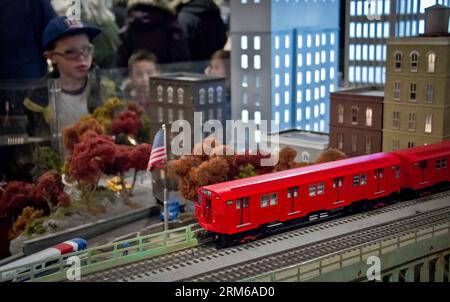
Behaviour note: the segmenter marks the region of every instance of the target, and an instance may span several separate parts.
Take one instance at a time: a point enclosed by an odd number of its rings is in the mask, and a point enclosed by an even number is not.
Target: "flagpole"
[[[164,140],[164,150],[166,157],[166,162],[164,165],[164,199],[163,203],[164,207],[164,231],[167,232],[168,230],[168,200],[167,171],[167,165],[168,159],[166,139],[167,135],[166,134],[166,128],[165,124],[162,125]]]

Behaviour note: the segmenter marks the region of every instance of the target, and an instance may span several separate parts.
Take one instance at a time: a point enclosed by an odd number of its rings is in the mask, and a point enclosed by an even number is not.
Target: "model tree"
[[[112,121],[114,117],[121,109],[125,107],[125,102],[117,98],[110,98],[101,106],[97,108],[94,112],[91,117],[97,120],[104,128],[107,134],[112,134]]]
[[[84,139],[79,143],[75,145],[73,152],[70,158],[69,167],[69,173],[72,179],[73,179],[77,182],[82,194],[82,198],[86,203],[87,207],[90,208],[90,202],[93,198],[93,194],[97,191],[98,183],[102,174],[107,171],[107,167],[113,165],[116,159],[116,151],[117,149],[112,138],[105,135],[99,135],[94,132],[89,131],[85,135]]]
[[[142,123],[139,118],[138,114],[135,111],[127,110],[115,117],[112,123],[112,127],[114,135],[124,134],[133,138],[136,138],[140,128],[142,128]]]
[[[8,217],[13,223],[20,214],[25,207],[31,206],[37,209],[42,209],[48,212],[47,204],[44,200],[43,196],[38,192],[33,184],[17,181],[13,181],[8,183],[4,189],[3,193],[0,200],[0,214]]]
[[[323,151],[319,157],[315,160],[314,164],[318,164],[322,163],[335,161],[343,159],[346,159],[347,157],[345,154],[337,149],[329,149],[324,151]]]
[[[26,230],[27,226],[37,219],[44,217],[44,211],[42,210],[36,210],[32,207],[27,207],[23,209],[22,213],[15,222],[9,234],[9,240],[12,240],[16,238],[22,233]]]
[[[68,207],[70,204],[70,197],[64,191],[64,186],[62,182],[61,176],[58,172],[54,171],[50,171],[40,176],[37,183],[36,189],[38,193],[46,202],[51,213],[58,207]]]
[[[47,171],[56,170],[60,170],[61,166],[61,161],[59,155],[52,149],[48,147],[39,147],[34,150],[33,155],[33,161],[34,165],[32,171],[33,180],[36,181],[42,175]]]
[[[72,152],[74,149],[75,145],[81,142],[84,134],[89,131],[92,133],[103,135],[101,134],[105,134],[105,130],[101,124],[97,120],[92,118],[82,120],[74,125],[63,128],[63,141],[65,148]]]

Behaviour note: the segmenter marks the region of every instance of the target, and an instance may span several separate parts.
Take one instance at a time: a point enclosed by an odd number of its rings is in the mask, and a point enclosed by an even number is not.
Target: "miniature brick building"
[[[382,150],[382,132],[384,92],[381,87],[373,86],[345,90],[331,94],[330,138],[330,148],[334,148],[342,150],[349,157],[381,152]]]
[[[329,93],[338,87],[339,1],[335,0],[308,1],[248,0],[231,1],[231,33],[233,49],[231,61],[232,77],[232,118],[236,120],[253,120],[257,123],[262,120],[274,120],[279,126],[280,131],[294,128],[328,133],[329,113]]]
[[[346,0],[345,57],[345,79],[346,85],[352,86],[367,85],[381,85],[385,83],[386,59],[386,42],[388,38],[401,37],[416,36],[425,32],[425,9],[434,4],[450,5],[450,0],[372,0],[368,1],[358,0]],[[450,32],[450,28],[447,28],[447,32]]]
[[[225,131],[226,120],[230,118],[230,103],[225,86],[225,78],[207,76],[202,74],[186,73],[173,73],[150,78],[150,106],[149,117],[151,120],[151,137],[153,138],[157,131],[161,130],[162,124],[166,124],[167,134],[167,149],[169,160],[174,158],[170,149],[170,143],[179,133],[171,133],[171,126],[174,121],[179,120],[185,120],[189,122],[193,135],[194,127],[194,112],[198,112],[202,113],[202,125],[209,120],[217,120],[221,122],[224,127],[223,139],[226,139]],[[158,199],[162,201],[163,178],[164,180],[163,170],[152,173],[153,185],[153,189]],[[176,189],[176,185],[172,181],[169,185],[170,189]],[[191,138],[191,151],[195,142],[192,134]]]
[[[427,14],[425,34],[418,37],[388,39],[387,81],[385,87],[384,116],[383,145],[383,151],[388,151],[435,143],[450,139],[450,36],[447,32],[450,8],[437,5],[427,9]]]

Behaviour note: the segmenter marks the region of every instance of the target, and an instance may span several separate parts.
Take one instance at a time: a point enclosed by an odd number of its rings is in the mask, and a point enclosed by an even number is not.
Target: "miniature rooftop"
[[[302,146],[314,144],[319,146],[323,148],[328,146],[329,142],[329,136],[323,133],[304,131],[305,130],[290,129],[292,130],[283,131],[279,133],[279,139],[280,143],[294,145],[298,146]],[[271,136],[278,136],[278,132],[277,134],[268,134]]]
[[[351,88],[347,89],[338,91],[333,93],[334,94],[339,94],[337,95],[344,94],[349,94],[365,96],[384,97],[384,88],[381,86],[363,86],[365,87]]]
[[[189,73],[184,72],[180,73],[170,73],[152,77],[154,79],[160,79],[171,80],[187,82],[191,82],[210,81],[215,81],[223,79],[222,77],[210,76],[204,74],[198,73]]]

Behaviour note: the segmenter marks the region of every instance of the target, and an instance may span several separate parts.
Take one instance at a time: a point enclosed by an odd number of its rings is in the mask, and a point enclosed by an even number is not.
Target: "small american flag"
[[[147,170],[149,173],[154,166],[160,167],[160,164],[164,163],[167,159],[165,143],[165,131],[164,129],[160,129],[155,136],[153,143],[152,149],[147,168]]]

